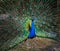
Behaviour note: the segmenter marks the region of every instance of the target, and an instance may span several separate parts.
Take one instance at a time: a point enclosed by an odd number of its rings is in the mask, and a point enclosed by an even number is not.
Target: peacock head
[[[31,20],[34,21],[34,19]]]

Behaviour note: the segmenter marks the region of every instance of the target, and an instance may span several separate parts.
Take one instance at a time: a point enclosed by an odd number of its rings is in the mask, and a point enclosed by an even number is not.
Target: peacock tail
[[[33,17],[34,21],[35,29],[36,37],[42,38],[40,37],[45,38],[49,38],[54,39],[58,41],[60,41],[60,24],[59,9],[59,3],[58,5],[57,0],[11,0],[13,1],[7,0],[3,0],[1,1],[0,2],[0,11],[1,9],[0,14],[0,51],[1,49],[4,50],[2,51],[7,50],[11,48],[25,40],[29,38],[28,37],[30,32],[29,29],[30,31],[32,21],[31,21]]]

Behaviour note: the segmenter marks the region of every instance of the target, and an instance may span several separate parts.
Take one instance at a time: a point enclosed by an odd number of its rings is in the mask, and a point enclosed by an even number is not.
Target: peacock
[[[34,21],[32,18],[31,28],[30,26],[30,32],[29,30],[30,33],[28,37],[29,38],[34,38],[36,36],[35,32]]]
[[[47,38],[55,40],[59,42],[60,42],[60,32],[59,34],[60,28],[60,24],[59,20],[60,22],[59,18],[60,19],[59,15],[59,11],[57,11],[57,9],[59,10],[59,8],[57,8],[57,4],[56,5],[57,1],[53,0],[11,0],[13,1],[7,0],[1,0],[0,3],[0,11],[1,9],[0,14],[0,49],[1,51],[4,50],[2,51],[6,50],[6,51],[15,46],[30,38],[38,37],[41,38]],[[59,4],[58,5],[59,7]]]

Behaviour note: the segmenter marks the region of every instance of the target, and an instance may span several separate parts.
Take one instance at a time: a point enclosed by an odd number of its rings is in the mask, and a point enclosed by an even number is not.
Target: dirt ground
[[[32,39],[26,39],[28,40],[24,41],[20,44],[9,50],[10,51],[60,51],[60,43],[55,41],[51,39],[41,38],[36,37]]]

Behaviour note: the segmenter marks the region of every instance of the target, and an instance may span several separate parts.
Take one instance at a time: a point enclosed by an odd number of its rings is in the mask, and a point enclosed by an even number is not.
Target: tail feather
[[[40,31],[36,31],[36,36],[39,37],[47,38],[57,40],[55,41],[60,41],[60,35],[59,35],[56,33],[52,32]]]

